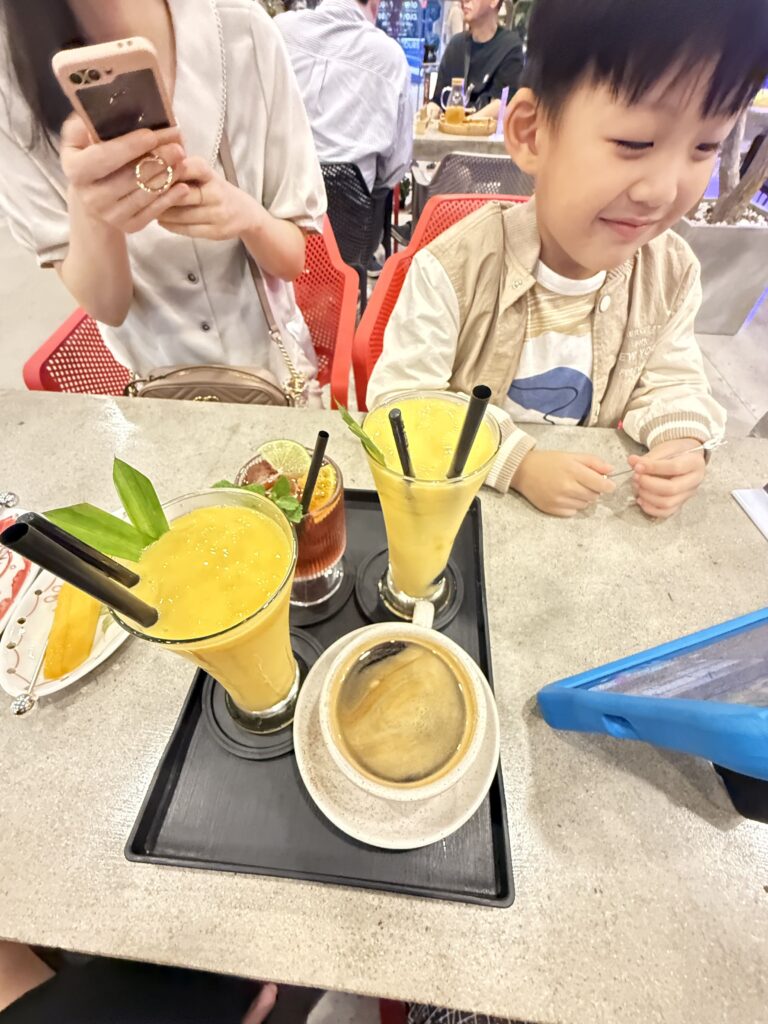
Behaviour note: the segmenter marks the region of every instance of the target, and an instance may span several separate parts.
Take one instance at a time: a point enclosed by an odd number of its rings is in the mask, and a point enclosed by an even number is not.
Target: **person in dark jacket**
[[[475,109],[475,116],[498,118],[503,88],[509,87],[509,99],[517,89],[523,66],[523,49],[518,33],[499,27],[498,12],[501,0],[462,0],[462,9],[467,30],[454,36],[447,45],[440,63],[435,91],[427,108],[429,116],[435,118],[440,114],[440,99],[444,88],[451,85],[452,78],[464,78],[466,106]]]

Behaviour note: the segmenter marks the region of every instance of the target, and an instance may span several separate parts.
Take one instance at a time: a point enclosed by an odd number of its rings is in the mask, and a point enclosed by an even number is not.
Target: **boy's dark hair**
[[[630,103],[637,102],[651,87],[670,74],[682,79],[697,69],[714,68],[701,113],[730,116],[744,108],[768,74],[768,0],[535,0],[529,27],[527,61],[522,82],[536,93],[546,112],[554,117],[577,85],[585,80],[608,85],[616,95]]]

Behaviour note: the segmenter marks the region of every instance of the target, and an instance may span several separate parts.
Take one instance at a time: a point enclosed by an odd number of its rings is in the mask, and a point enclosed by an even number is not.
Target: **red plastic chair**
[[[308,327],[318,359],[318,373],[320,384],[331,384],[331,407],[337,402],[346,406],[348,402],[348,389],[359,293],[359,280],[355,270],[343,262],[327,215],[324,219],[323,235],[308,235],[305,269],[294,284],[297,301]]]
[[[294,284],[298,304],[307,323],[318,358],[320,384],[330,383],[332,399],[346,405],[358,296],[358,277],[342,260],[329,222],[326,216],[322,235],[308,236],[305,269]],[[82,309],[77,309],[67,320],[26,362],[23,372],[25,384],[31,390],[121,395],[130,378],[129,370],[117,362],[106,347],[96,324]]]
[[[367,410],[366,393],[370,375],[382,351],[384,332],[403,285],[412,260],[416,253],[448,228],[489,201],[528,202],[529,196],[474,194],[433,196],[426,204],[408,246],[387,260],[355,333],[352,360],[358,406],[359,410]]]

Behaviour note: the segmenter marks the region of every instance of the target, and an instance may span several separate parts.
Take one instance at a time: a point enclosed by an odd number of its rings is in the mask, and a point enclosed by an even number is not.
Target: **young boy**
[[[504,137],[510,157],[536,180],[535,199],[525,204],[490,203],[451,228],[415,257],[385,334],[384,351],[369,380],[368,406],[386,394],[415,387],[469,391],[476,382],[490,385],[495,403],[515,421],[618,427],[649,449],[648,455],[629,457],[637,503],[649,516],[668,517],[694,493],[705,473],[705,453],[691,450],[724,432],[725,412],[711,396],[694,334],[694,320],[700,301],[699,263],[685,242],[667,230],[694,207],[706,188],[719,147],[768,72],[768,1],[754,0],[537,0],[531,20],[524,84],[508,105]],[[511,486],[542,511],[569,517],[615,487],[605,476],[613,469],[596,456],[540,450],[524,431],[511,425],[488,482],[504,492]]]

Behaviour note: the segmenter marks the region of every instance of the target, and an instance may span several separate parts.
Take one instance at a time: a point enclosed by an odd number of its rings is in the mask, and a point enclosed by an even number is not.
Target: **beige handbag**
[[[283,406],[304,406],[307,398],[307,377],[298,371],[288,352],[271,306],[260,270],[250,253],[244,245],[250,271],[268,328],[269,336],[279,351],[287,371],[288,377],[281,385],[269,370],[249,367],[234,367],[220,364],[196,365],[177,365],[158,368],[143,378],[134,377],[125,388],[125,394],[132,397],[149,397],[153,398]],[[238,181],[227,136],[223,134],[220,146],[220,155],[226,179],[238,188]]]

